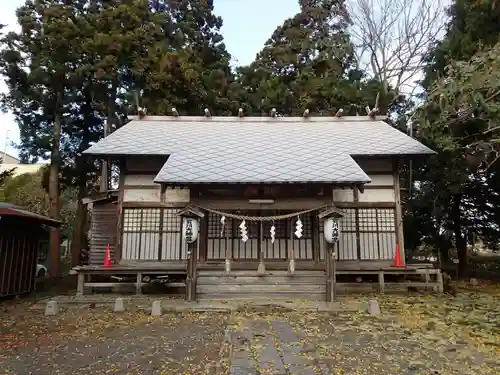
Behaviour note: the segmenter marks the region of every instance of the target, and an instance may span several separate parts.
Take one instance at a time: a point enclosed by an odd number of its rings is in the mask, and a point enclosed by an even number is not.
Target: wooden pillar
[[[315,215],[311,215],[312,217],[312,243],[313,259],[317,264],[320,260],[320,239],[319,222],[320,222],[319,218]]]
[[[328,302],[332,302],[332,287],[333,289],[332,280],[332,264],[331,266],[332,261],[332,257],[330,255],[330,251],[329,253],[330,248],[329,244],[324,240],[325,247],[326,263],[326,301]]]
[[[323,239],[325,246],[327,284],[326,287],[326,298],[327,302],[332,302],[336,300],[336,283],[337,263],[336,265],[338,244],[340,232],[338,226],[338,222],[334,222],[343,216],[335,207],[333,207],[318,214],[318,218],[326,220],[324,223],[324,237]]]
[[[120,262],[122,258],[123,250],[123,223],[124,219],[123,210],[124,192],[125,178],[126,177],[125,164],[124,160],[120,160],[120,169],[119,190],[117,204],[117,222],[116,237],[115,244],[116,242],[115,253],[115,258],[114,260],[116,264]]]
[[[266,272],[263,243],[264,239],[263,230],[263,222],[261,221],[257,224],[259,225],[258,234],[258,249],[259,263],[257,271],[258,276],[264,276]],[[274,246],[272,250],[274,254]]]
[[[403,227],[402,210],[401,197],[400,184],[399,173],[398,169],[399,165],[397,159],[395,159],[393,165],[393,171],[394,187],[396,207],[395,208],[395,212],[396,240],[404,263],[406,263],[404,242]]]
[[[335,249],[335,244],[331,244],[325,241],[326,259],[326,277],[327,281],[326,288],[326,302],[334,302],[336,299],[336,283],[337,285],[336,278],[336,259],[337,255]]]
[[[159,236],[157,254],[157,259],[160,263],[161,259],[162,261],[163,245],[164,247],[163,238],[165,224],[164,222],[165,216],[165,209],[166,208],[162,207],[160,209],[159,208],[160,214],[158,226],[158,230]],[[160,190],[160,202],[163,203],[165,202],[166,186],[167,185],[162,184]]]
[[[355,207],[357,208],[354,208],[355,212],[355,220],[356,242],[356,247],[357,259],[361,261],[361,248],[360,227],[359,208]],[[355,204],[359,203],[359,190],[357,186],[353,186],[354,200]]]
[[[188,244],[188,261],[186,283],[186,300],[189,302],[196,300],[196,264],[197,242],[193,242]]]
[[[332,267],[331,278],[332,280],[331,285],[331,302],[335,302],[336,300],[336,286],[337,282],[336,278],[337,266],[336,262],[337,254],[335,250],[335,245],[337,244],[332,244],[330,253]]]
[[[200,220],[199,247],[198,246],[199,254],[199,259],[200,263],[205,263],[207,259],[208,245],[208,216],[207,216]]]
[[[200,223],[205,216],[205,214],[199,210],[188,206],[176,214],[181,216],[182,240],[187,242],[188,257],[186,279],[186,300],[190,302],[196,300],[196,288],[198,252],[198,247]],[[188,225],[188,220],[191,219],[191,226]],[[186,222],[186,227],[184,223],[184,222]]]

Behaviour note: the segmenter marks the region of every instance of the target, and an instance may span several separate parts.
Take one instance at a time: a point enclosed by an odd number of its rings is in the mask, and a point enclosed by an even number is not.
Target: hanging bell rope
[[[323,205],[318,207],[310,209],[292,213],[280,215],[266,216],[251,216],[235,214],[212,209],[207,207],[197,206],[199,208],[214,214],[217,214],[225,217],[243,221],[274,221],[283,220],[295,217],[309,213],[315,211],[326,208],[327,206]]]

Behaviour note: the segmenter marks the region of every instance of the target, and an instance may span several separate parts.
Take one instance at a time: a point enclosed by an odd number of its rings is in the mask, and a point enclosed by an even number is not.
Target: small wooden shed
[[[47,236],[43,226],[54,227],[58,227],[60,222],[44,216],[32,213],[14,205],[4,203],[0,203],[0,298],[14,295],[18,295],[33,292],[35,285],[37,259],[41,240]]]

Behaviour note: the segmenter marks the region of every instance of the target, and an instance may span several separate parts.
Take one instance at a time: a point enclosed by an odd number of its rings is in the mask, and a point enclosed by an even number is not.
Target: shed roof
[[[11,204],[5,203],[0,203],[0,216],[11,216],[28,218],[36,220],[43,224],[54,227],[60,226],[61,222],[57,220],[41,215],[30,212],[20,207]]]
[[[145,119],[132,121],[86,150],[85,154],[104,155],[162,155],[170,156],[154,181],[164,183],[237,182],[257,183],[286,182],[319,182],[364,183],[371,181],[355,162],[351,156],[380,156],[433,154],[434,152],[417,141],[382,121],[372,120],[367,117],[311,117],[307,118],[295,117],[153,117]]]

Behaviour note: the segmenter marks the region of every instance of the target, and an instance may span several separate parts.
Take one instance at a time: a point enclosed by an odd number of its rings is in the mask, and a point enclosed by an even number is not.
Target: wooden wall
[[[28,218],[13,216],[3,216],[0,222],[0,298],[32,292],[35,287],[36,267],[40,241],[46,237],[46,232],[38,221]]]
[[[110,247],[111,259],[116,259],[116,250],[115,246],[116,242],[117,224],[117,207],[116,203],[109,201],[100,201],[92,203],[90,237],[90,243],[89,264],[94,265],[102,265],[104,261],[107,246],[109,243]]]
[[[364,193],[357,192],[353,189],[333,189],[333,198],[334,202],[347,202],[370,203],[396,203],[394,172],[394,161],[391,159],[358,159],[356,161],[370,178],[372,182],[364,186]],[[357,198],[354,194],[358,193]]]
[[[121,238],[121,260],[147,260],[151,261],[178,260],[187,259],[187,245],[181,241],[181,218],[176,215],[179,208],[162,207],[161,203],[178,203],[180,207],[188,203],[190,199],[189,189],[167,188],[162,191],[161,185],[154,182],[154,178],[166,161],[166,157],[143,157],[138,156],[126,158],[122,181],[122,213],[123,219],[120,226]]]
[[[161,185],[153,182],[154,178],[157,174],[129,174],[124,176],[124,202],[180,202],[188,203],[190,200],[190,193],[189,189],[171,188],[167,188],[162,197],[161,190]]]

